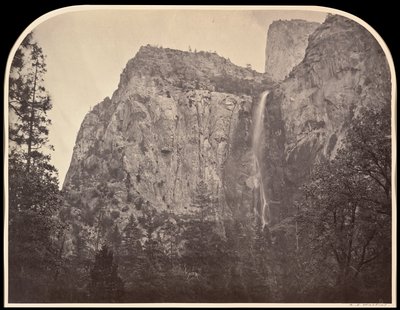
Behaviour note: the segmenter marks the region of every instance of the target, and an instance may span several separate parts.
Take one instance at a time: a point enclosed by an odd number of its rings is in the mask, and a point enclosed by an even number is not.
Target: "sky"
[[[52,99],[53,109],[48,113],[52,122],[49,139],[55,150],[51,155],[53,165],[58,169],[60,185],[62,185],[69,166],[77,134],[84,117],[91,108],[115,91],[122,71],[129,59],[133,58],[141,46],[149,44],[182,50],[215,51],[221,56],[228,58],[234,63],[241,66],[251,63],[252,68],[260,72],[264,72],[266,38],[269,25],[275,20],[302,19],[321,22],[325,19],[326,13],[306,11],[248,10],[143,10],[94,10],[75,12],[66,12],[50,18],[37,26],[34,30],[34,36],[46,55],[47,72],[44,84]]]

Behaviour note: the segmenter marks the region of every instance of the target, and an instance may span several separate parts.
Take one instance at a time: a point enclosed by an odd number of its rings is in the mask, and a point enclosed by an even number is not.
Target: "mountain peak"
[[[302,61],[305,55],[305,51],[308,43],[308,38],[317,28],[320,24],[316,22],[311,22],[299,19],[295,19],[291,20],[280,20],[272,22],[268,30],[266,49],[266,55],[265,72],[269,73],[277,81],[284,79],[294,67]]]

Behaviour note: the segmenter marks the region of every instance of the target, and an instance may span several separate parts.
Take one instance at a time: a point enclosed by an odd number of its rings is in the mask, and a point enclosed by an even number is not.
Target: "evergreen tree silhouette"
[[[121,302],[124,294],[124,285],[122,280],[118,274],[118,266],[114,262],[113,252],[104,244],[100,251],[96,254],[93,268],[91,271],[91,281],[89,285],[89,290],[90,300],[94,302]]]

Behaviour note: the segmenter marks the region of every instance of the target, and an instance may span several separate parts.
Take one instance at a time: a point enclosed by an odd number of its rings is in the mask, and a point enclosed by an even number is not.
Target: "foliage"
[[[314,171],[311,182],[304,187],[304,198],[299,205],[300,213],[298,219],[300,226],[300,236],[303,260],[308,262],[303,270],[312,275],[319,275],[308,285],[311,292],[323,283],[334,291],[337,298],[345,302],[353,302],[363,300],[379,301],[390,299],[390,268],[385,267],[391,265],[391,167],[390,114],[390,106],[385,106],[379,111],[369,110],[363,111],[353,124],[349,131],[342,147],[334,159],[318,166]]]
[[[9,106],[10,116],[9,137],[10,141],[23,150],[26,158],[26,170],[30,171],[31,162],[34,162],[49,159],[41,150],[48,142],[48,126],[52,123],[47,116],[47,112],[52,108],[50,98],[43,85],[43,77],[46,72],[46,68],[45,57],[41,48],[33,39],[32,33],[26,37],[17,51],[14,59],[12,63],[9,82]]]
[[[122,232],[122,239],[120,261],[121,273],[125,281],[127,290],[136,290],[138,287],[138,282],[142,277],[146,270],[144,265],[145,259],[141,241],[143,234],[141,230],[138,226],[137,222],[133,215],[131,215],[127,224]]]
[[[226,74],[219,76],[215,76],[211,79],[211,83],[215,85],[215,90],[221,92],[225,92],[239,95],[242,94],[253,95],[254,91],[255,91],[254,86],[254,81],[250,80],[236,78]]]
[[[47,294],[46,287],[48,282],[51,282],[57,266],[58,255],[57,250],[57,242],[53,238],[62,227],[60,222],[53,217],[60,203],[60,198],[58,194],[58,185],[56,181],[45,169],[36,167],[27,174],[21,155],[11,152],[9,160],[9,272],[10,300],[35,300]]]
[[[239,95],[245,94],[251,96],[256,96],[256,94],[259,94],[269,87],[272,87],[273,85],[272,81],[266,76],[262,81],[258,82],[248,79],[240,78],[230,75],[225,72],[224,71],[221,75],[217,75],[210,78],[210,83],[215,86],[215,91],[229,93]]]
[[[19,48],[12,63],[9,86],[10,129],[9,133],[10,143],[8,158],[9,170],[9,253],[9,298],[11,302],[41,301],[49,297],[49,284],[56,280],[61,263],[60,247],[63,245],[59,238],[65,227],[56,215],[62,200],[58,188],[57,171],[49,162],[50,156],[42,151],[47,142],[49,120],[46,115],[51,106],[49,98],[42,84],[46,66],[42,50],[33,39],[32,35],[28,35]]]
[[[109,249],[105,244],[97,254],[96,254],[93,268],[90,273],[91,277],[91,281],[89,285],[89,300],[96,302],[121,302],[123,295],[124,285],[118,274],[118,267],[114,261],[113,251]]]

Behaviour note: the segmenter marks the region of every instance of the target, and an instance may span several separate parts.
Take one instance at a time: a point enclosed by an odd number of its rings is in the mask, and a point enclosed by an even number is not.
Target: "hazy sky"
[[[50,142],[56,147],[52,155],[52,162],[58,168],[61,186],[69,166],[76,137],[82,121],[89,109],[106,97],[111,95],[117,87],[120,75],[128,60],[134,57],[141,45],[151,44],[188,51],[189,46],[194,50],[215,51],[221,56],[228,58],[235,64],[243,66],[250,63],[256,71],[264,72],[266,36],[269,25],[273,20],[298,18],[321,22],[325,19],[326,13],[293,11],[223,11],[175,10],[93,10],[89,11],[63,13],[51,18],[36,27],[34,31],[37,40],[47,57],[47,73],[45,77],[45,85],[53,100],[53,109],[49,114],[53,124],[50,129]]]

